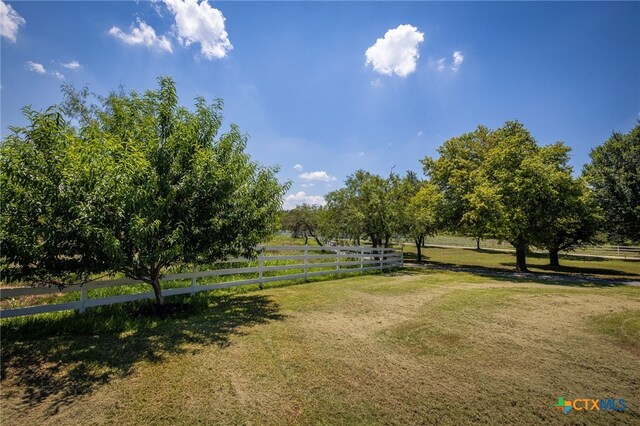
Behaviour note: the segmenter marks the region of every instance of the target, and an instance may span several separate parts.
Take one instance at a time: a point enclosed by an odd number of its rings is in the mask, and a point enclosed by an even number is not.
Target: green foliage
[[[158,297],[158,279],[166,268],[177,263],[206,264],[232,255],[254,256],[254,246],[268,238],[274,231],[286,185],[281,185],[276,178],[277,168],[266,168],[252,161],[244,151],[248,138],[233,124],[228,132],[217,137],[222,121],[222,100],[207,104],[203,98],[197,98],[194,112],[179,106],[174,82],[169,78],[159,78],[159,89],[143,93],[111,93],[98,105],[88,105],[86,93],[66,88],[65,114],[56,106],[43,113],[24,110],[30,126],[12,129],[13,133],[3,143],[0,176],[2,203],[2,258],[4,268],[19,269],[22,279],[63,285],[99,272],[120,272],[153,285]]]
[[[345,180],[345,188],[334,191],[326,195],[327,203],[327,213],[325,222],[330,223],[331,233],[340,238],[347,238],[357,242],[362,235],[370,240],[374,247],[383,246],[388,246],[393,235],[399,232],[401,225],[401,219],[404,207],[402,203],[403,193],[399,189],[402,181],[397,175],[391,174],[387,179],[363,170],[359,170]]]
[[[640,243],[640,123],[627,134],[615,133],[602,145],[595,148],[591,151],[591,163],[585,166],[583,173],[587,181],[595,193],[595,199],[604,212],[604,227],[611,241],[618,243]]]
[[[481,126],[473,132],[449,140],[439,149],[440,157],[437,161],[429,158],[423,160],[425,171],[444,194],[443,209],[449,229],[458,229],[474,238],[493,236],[507,241],[517,248],[517,270],[526,270],[525,254],[528,247],[540,240],[561,239],[563,244],[574,238],[570,234],[576,230],[568,225],[575,217],[564,222],[559,219],[560,210],[569,205],[565,191],[571,182],[571,168],[567,165],[569,148],[561,143],[540,147],[520,122],[506,122],[503,127],[493,131]],[[589,235],[580,237],[576,241],[588,241],[593,232],[591,226],[593,221],[589,220],[582,224],[588,227]]]
[[[290,231],[293,238],[299,238],[301,237],[305,239],[305,245],[310,237],[314,238],[319,245],[323,245],[322,241],[323,237],[321,234],[322,224],[324,214],[322,207],[314,205],[304,204],[293,209],[282,213],[281,229]]]

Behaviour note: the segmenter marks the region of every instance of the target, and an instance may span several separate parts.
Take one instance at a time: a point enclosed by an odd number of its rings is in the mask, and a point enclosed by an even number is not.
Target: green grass
[[[640,288],[620,286],[551,285],[535,279],[513,282],[476,273],[416,269],[237,293],[214,292],[176,299],[185,305],[163,321],[146,315],[142,302],[88,310],[86,314],[49,314],[1,321],[2,342],[2,423],[6,425],[111,423],[116,424],[532,424],[544,423],[637,424],[640,420]],[[553,406],[558,398],[625,398],[629,408],[625,413],[588,412],[559,414]]]
[[[640,261],[636,260],[613,259],[560,255],[560,267],[550,267],[547,255],[535,253],[530,253],[527,257],[527,264],[531,272],[580,275],[608,278],[640,279]],[[515,271],[515,254],[497,251],[455,248],[426,247],[422,249],[423,261],[429,264],[445,266],[474,267]],[[410,245],[404,245],[405,259],[409,261],[415,261],[416,246]]]

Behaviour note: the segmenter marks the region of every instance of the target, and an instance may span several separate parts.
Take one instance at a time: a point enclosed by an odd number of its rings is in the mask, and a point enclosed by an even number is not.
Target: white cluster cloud
[[[452,62],[449,67],[453,72],[457,72],[460,68],[460,67],[464,60],[464,56],[461,51],[454,51],[452,55]],[[443,57],[437,61],[437,69],[440,71],[444,71],[447,67],[447,59]]]
[[[303,173],[299,175],[300,178],[306,180],[312,180],[328,182],[331,181],[335,181],[336,179],[335,177],[330,175],[325,171],[320,170],[322,171],[316,171]]]
[[[300,164],[296,164],[292,167],[297,171],[301,171],[303,170],[303,166]]]
[[[26,20],[15,11],[12,6],[4,3],[4,1],[0,0],[0,35],[15,43],[17,39],[17,34],[20,26],[24,26],[26,24]]]
[[[173,35],[181,46],[187,47],[195,43],[199,44],[201,54],[209,60],[224,58],[233,47],[225,29],[225,19],[221,11],[210,6],[207,0],[202,0],[199,4],[197,0],[163,0],[168,10],[173,16],[175,20],[173,27]],[[151,48],[172,53],[173,49],[171,41],[167,35],[157,35],[154,28],[138,18],[135,25],[132,25],[129,34],[115,25],[108,31],[111,35],[130,45],[142,45]],[[153,6],[159,16],[163,17],[157,2],[153,2]]]
[[[365,54],[366,58],[366,64],[372,64],[374,70],[381,74],[390,75],[395,74],[401,77],[405,77],[416,70],[416,62],[419,57],[418,46],[424,39],[424,34],[418,31],[418,29],[412,25],[404,24],[397,27],[386,32],[383,38],[378,38],[374,45],[368,48]]]
[[[164,36],[157,36],[155,30],[150,26],[140,19],[137,19],[137,26],[132,25],[129,33],[125,32],[115,25],[109,30],[109,34],[130,45],[143,45],[147,47],[168,52],[173,52],[170,40]]]
[[[73,69],[71,70],[77,69],[81,67],[80,63],[76,60],[73,60],[67,63],[61,63],[62,66],[68,69]]]
[[[178,39],[182,45],[186,47],[193,43],[199,43],[201,52],[203,56],[210,60],[214,58],[224,58],[233,47],[228,37],[225,27],[225,19],[222,13],[218,10],[210,6],[207,0],[204,0],[199,3],[195,0],[163,0],[168,8],[175,17],[175,29],[177,33]]]
[[[295,194],[290,194],[285,197],[283,209],[288,210],[294,208],[299,205],[306,203],[307,204],[318,205],[322,206],[326,205],[326,201],[323,196],[307,195],[304,191],[300,191]]]
[[[64,80],[64,75],[57,71],[47,71],[45,67],[42,64],[31,61],[27,61],[25,64],[25,68],[29,71],[35,72],[42,75],[48,74],[53,76],[61,80]]]

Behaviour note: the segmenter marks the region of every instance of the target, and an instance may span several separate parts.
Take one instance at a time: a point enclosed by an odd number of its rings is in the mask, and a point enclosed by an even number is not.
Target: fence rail
[[[395,248],[376,248],[360,246],[335,246],[331,247],[309,246],[261,246],[259,256],[255,259],[236,258],[214,264],[221,269],[181,273],[164,276],[161,281],[191,280],[190,285],[162,290],[163,297],[187,294],[193,295],[199,292],[252,284],[262,285],[269,282],[290,280],[342,273],[354,273],[398,267],[403,265],[402,252]],[[0,299],[61,293],[80,292],[80,300],[74,301],[4,309],[0,309],[0,318],[6,318],[67,310],[77,310],[82,313],[88,308],[106,305],[154,298],[154,292],[146,292],[97,298],[88,298],[88,290],[135,285],[144,282],[127,278],[97,281],[79,285],[73,285],[60,289],[56,287],[22,287],[0,288]],[[232,280],[211,284],[199,284],[198,281],[208,277],[240,276],[249,274],[255,277]],[[286,271],[299,270],[304,272],[265,276],[265,273]],[[257,263],[257,266],[238,267],[225,267],[234,263]],[[268,265],[272,262],[294,262],[282,264]],[[319,268],[330,268],[332,269],[312,270]],[[290,252],[303,254],[285,254]]]
[[[624,258],[633,260],[640,259],[640,246],[593,245],[581,248],[568,252],[560,252],[563,254],[582,256]],[[476,248],[476,240],[470,237],[447,235],[438,235],[427,239],[425,245],[429,246],[442,247]],[[507,251],[515,251],[514,247],[507,243],[492,239],[483,239],[479,242],[482,249],[495,249]],[[534,249],[535,252],[545,252],[543,251]]]

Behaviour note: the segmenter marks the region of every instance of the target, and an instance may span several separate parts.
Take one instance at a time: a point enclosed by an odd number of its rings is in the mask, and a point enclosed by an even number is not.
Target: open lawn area
[[[527,258],[527,264],[530,271],[534,273],[555,274],[570,274],[606,278],[636,280],[640,280],[640,260],[603,258],[586,256],[560,255],[560,267],[549,266],[548,254],[540,253],[528,253]],[[466,248],[451,248],[426,246],[422,248],[423,262],[432,265],[448,267],[463,267],[482,268],[515,271],[515,252],[508,252],[485,249],[478,250]],[[416,245],[405,244],[403,249],[405,253],[405,261],[415,262]]]
[[[462,272],[403,269],[392,273],[372,275],[233,294],[210,293],[184,299],[183,310],[163,320],[152,319],[127,304],[87,311],[84,318],[77,314],[11,319],[2,321],[2,425],[111,423],[116,424],[493,424],[640,424],[640,287],[552,285],[533,279],[515,281]],[[626,412],[576,411],[564,415],[554,408],[558,398],[623,398],[628,406]]]

